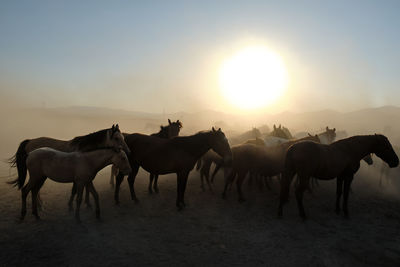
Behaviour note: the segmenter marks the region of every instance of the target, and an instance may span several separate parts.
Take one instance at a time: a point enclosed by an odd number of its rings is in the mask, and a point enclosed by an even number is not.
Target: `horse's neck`
[[[372,136],[355,136],[350,138],[349,138],[338,141],[331,144],[332,147],[337,147],[345,150],[348,154],[353,155],[356,159],[360,160],[362,159],[369,154],[372,153],[374,140],[373,140]]]
[[[112,164],[112,158],[114,153],[112,150],[108,149],[99,149],[101,150],[97,150],[85,153],[86,160],[91,166],[92,167],[94,172],[96,173],[102,169],[106,166]]]

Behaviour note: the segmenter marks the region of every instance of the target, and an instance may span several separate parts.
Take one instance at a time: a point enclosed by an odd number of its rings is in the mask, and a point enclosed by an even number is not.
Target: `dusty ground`
[[[272,192],[246,188],[247,203],[239,204],[235,189],[230,192],[227,200],[221,200],[222,180],[220,175],[215,187],[216,194],[201,191],[198,173],[192,171],[186,194],[187,209],[178,213],[175,207],[176,185],[175,175],[160,176],[160,194],[149,195],[146,190],[148,175],[140,171],[137,181],[137,194],[141,201],[138,205],[130,201],[126,180],[122,186],[120,207],[113,204],[113,193],[108,182],[109,168],[99,174],[95,181],[101,199],[102,221],[96,221],[93,210],[82,208],[82,225],[76,224],[72,213],[68,213],[67,200],[71,186],[47,181],[41,192],[44,200],[45,209],[41,214],[42,221],[36,221],[29,211],[24,223],[18,223],[17,217],[20,211],[20,193],[4,183],[5,179],[0,180],[0,266],[38,265],[43,266],[101,266],[186,265],[201,266],[219,265],[224,266],[238,265],[261,266],[400,266],[400,201],[396,194],[385,194],[382,190],[363,181],[362,174],[356,178],[350,198],[351,219],[347,220],[335,214],[333,210],[335,199],[335,184],[330,182],[323,183],[315,190],[314,195],[306,194],[305,203],[309,218],[305,223],[299,219],[295,202],[292,194],[291,200],[285,208],[283,219],[276,219],[277,199],[277,184]]]

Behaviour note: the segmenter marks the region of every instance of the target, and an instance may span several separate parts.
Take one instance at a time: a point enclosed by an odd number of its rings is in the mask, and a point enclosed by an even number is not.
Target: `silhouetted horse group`
[[[132,200],[139,202],[133,186],[140,166],[150,173],[149,192],[158,192],[157,180],[159,174],[177,173],[177,192],[176,205],[180,211],[185,206],[184,195],[189,174],[197,162],[197,168],[200,172],[202,186],[204,190],[203,178],[205,178],[210,189],[209,173],[211,164],[216,163],[211,183],[217,170],[224,166],[225,182],[223,195],[225,199],[227,187],[236,179],[239,201],[244,200],[241,187],[246,175],[268,178],[282,174],[280,200],[278,214],[282,215],[283,205],[288,200],[289,188],[293,177],[297,174],[299,183],[296,189],[296,197],[301,218],[306,218],[302,201],[303,192],[308,188],[310,177],[325,180],[337,178],[337,192],[336,211],[340,213],[340,201],[343,191],[343,213],[348,217],[348,194],[353,177],[360,165],[360,160],[374,153],[392,167],[398,166],[399,160],[388,139],[383,135],[356,136],[334,142],[336,130],[327,128],[324,133],[295,140],[289,138],[289,134],[285,133],[284,128],[274,126],[273,137],[282,138],[283,134],[287,137],[275,144],[267,144],[259,137],[231,147],[222,129],[201,132],[188,136],[178,136],[182,125],[180,121],[172,122],[168,120],[168,126],[161,126],[160,132],[150,135],[146,135],[138,133],[128,134],[121,132],[118,125],[67,141],[59,140],[46,137],[25,140],[20,144],[14,157],[10,159],[11,166],[17,166],[18,178],[10,183],[17,185],[22,195],[21,219],[25,218],[27,193],[32,192],[32,212],[38,218],[37,204],[40,189],[47,178],[60,182],[73,184],[69,205],[71,209],[74,197],[77,193],[75,217],[80,222],[79,211],[85,186],[87,190],[86,200],[92,193],[96,206],[96,216],[100,218],[100,211],[98,195],[92,182],[98,172],[107,165],[113,164],[111,180],[113,183],[113,173],[116,177],[114,200],[119,204],[119,191],[124,175],[128,175],[128,183]],[[30,181],[25,185],[26,176],[29,170]]]

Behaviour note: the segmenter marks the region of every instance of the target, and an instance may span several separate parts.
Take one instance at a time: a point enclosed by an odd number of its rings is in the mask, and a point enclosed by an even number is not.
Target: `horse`
[[[23,176],[12,182],[19,186],[23,186],[21,190],[22,199],[21,220],[23,220],[26,214],[26,198],[29,192],[32,191],[32,213],[38,219],[40,219],[37,209],[37,196],[41,187],[47,178],[60,183],[74,183],[76,186],[76,191],[78,195],[75,216],[76,220],[80,223],[80,207],[82,200],[83,189],[86,186],[93,196],[96,204],[96,217],[100,219],[100,211],[98,195],[94,187],[92,182],[98,172],[106,166],[110,164],[115,164],[123,173],[129,173],[131,170],[128,159],[124,151],[111,148],[107,148],[99,149],[87,152],[63,152],[47,147],[42,147],[31,152],[27,155],[26,166],[30,177],[28,183],[24,186]],[[71,200],[68,206],[72,207]]]
[[[259,129],[253,127],[252,130],[247,131],[239,135],[232,137],[229,139],[230,143],[234,145],[236,144],[240,144],[249,139],[262,137],[262,135]]]
[[[318,134],[318,136],[321,142],[321,144],[330,144],[335,141],[336,135],[336,128],[329,129],[328,125],[327,127],[326,125],[325,132]]]
[[[128,175],[128,181],[132,200],[138,202],[134,189],[134,183],[139,167],[141,167],[147,171],[154,174],[162,174],[177,173],[177,194],[176,205],[180,211],[185,207],[184,196],[188,176],[199,158],[211,148],[224,159],[225,164],[231,164],[232,159],[232,155],[228,141],[221,129],[215,130],[213,127],[211,131],[202,132],[189,136],[179,137],[175,137],[171,139],[166,139],[140,134],[131,134],[126,136],[127,145],[131,148],[132,152],[128,157],[133,171]],[[119,204],[119,188],[124,176],[125,175],[119,174],[116,179],[115,195],[114,195],[116,203]]]
[[[304,191],[307,187],[308,181],[311,176],[323,180],[329,180],[337,178],[337,188],[336,213],[340,215],[340,205],[342,190],[344,191],[343,200],[343,210],[345,218],[349,218],[348,207],[348,199],[350,187],[355,173],[357,172],[360,166],[360,160],[369,154],[373,153],[383,160],[392,168],[399,166],[399,159],[387,137],[379,134],[373,135],[355,136],[337,141],[329,145],[319,144],[312,142],[300,142],[291,146],[286,155],[285,166],[281,183],[280,201],[278,209],[278,217],[282,216],[283,205],[287,202],[288,198],[291,179],[297,173],[300,185],[296,188],[296,196],[300,217],[304,219],[306,218],[302,200]]]
[[[196,166],[196,170],[200,172],[201,186],[202,190],[205,191],[203,177],[205,178],[208,185],[210,191],[213,192],[212,187],[210,183],[209,176],[210,169],[212,163],[216,163],[216,167],[213,172],[212,177],[211,183],[213,183],[213,179],[215,174],[217,173],[219,169],[223,164],[223,160],[217,153],[212,150],[209,150],[198,160]]]
[[[169,118],[168,121],[168,125],[166,126],[160,126],[160,131],[156,133],[151,134],[151,136],[154,136],[162,138],[172,138],[179,135],[180,129],[182,128],[182,124],[178,119],[176,122],[172,122]],[[149,193],[153,193],[152,189],[153,181],[154,179],[154,190],[157,194],[158,192],[158,175],[156,175],[150,174],[149,181],[149,185],[148,189]],[[111,170],[110,183],[113,188],[114,188],[114,177],[116,177],[118,173],[118,169],[113,165]],[[127,134],[123,133],[125,134],[123,135],[129,135]]]
[[[289,147],[295,143],[304,141],[317,142],[319,143],[319,139],[317,135],[294,140],[272,147],[267,147],[255,146],[251,144],[244,144],[231,147],[233,157],[232,170],[226,170],[226,172],[230,173],[225,181],[225,185],[222,197],[226,199],[226,192],[229,184],[233,182],[236,176],[238,177],[236,182],[239,198],[239,202],[245,201],[241,188],[241,186],[248,172],[261,175],[265,177],[270,177],[278,175],[283,172],[286,154]]]
[[[83,152],[103,147],[112,147],[116,149],[123,149],[125,152],[130,153],[130,151],[124,140],[124,137],[121,132],[118,125],[113,124],[111,128],[100,130],[99,131],[82,136],[78,136],[70,140],[62,140],[45,137],[41,137],[33,139],[27,139],[21,142],[15,155],[8,160],[12,167],[17,167],[18,175],[22,184],[17,183],[17,185],[20,190],[25,181],[27,172],[26,161],[28,153],[36,149],[43,147],[49,147],[64,152],[68,152],[79,151]],[[90,206],[89,200],[87,197],[85,203]],[[39,205],[40,203],[40,194],[39,196]],[[89,192],[87,189],[87,196]]]
[[[196,166],[196,170],[200,172],[201,186],[202,190],[205,191],[203,178],[205,178],[209,188],[211,192],[213,191],[211,185],[213,183],[215,175],[219,170],[223,164],[223,160],[222,159],[218,154],[211,150],[210,150],[204,154],[198,161]],[[265,146],[265,145],[264,141],[260,138],[256,137],[255,139],[250,139],[244,142],[245,143],[257,145],[261,146]],[[209,177],[210,169],[213,162],[216,166],[211,177],[211,183]]]

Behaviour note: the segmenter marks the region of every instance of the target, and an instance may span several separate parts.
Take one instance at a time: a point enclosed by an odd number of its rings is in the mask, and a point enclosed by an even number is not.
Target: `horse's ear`
[[[279,129],[281,129],[281,124],[279,124]]]
[[[120,125],[116,124],[115,129],[118,130],[119,130],[119,126]]]
[[[169,125],[171,125],[171,120],[169,118],[168,121]]]
[[[330,130],[329,129],[327,125],[326,127],[326,131]]]
[[[333,131],[336,131],[336,128],[333,128]]]
[[[214,127],[212,127],[212,131],[215,132],[216,131]]]
[[[220,128],[217,130],[221,132],[221,128]]]
[[[111,128],[112,130],[113,132],[115,128],[115,127],[114,123]]]
[[[273,127],[275,131],[276,128],[276,125],[274,123]]]
[[[309,132],[308,135],[309,136],[311,137],[312,136]]]

